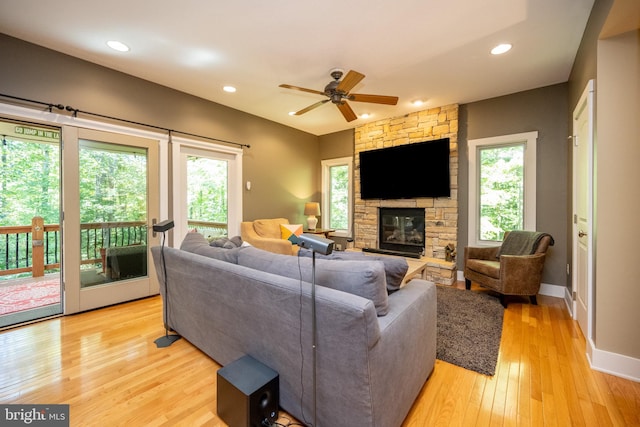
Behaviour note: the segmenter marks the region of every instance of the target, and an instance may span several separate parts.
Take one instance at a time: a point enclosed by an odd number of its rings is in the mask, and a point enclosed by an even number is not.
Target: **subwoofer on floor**
[[[278,417],[279,399],[279,376],[277,372],[247,355],[218,370],[217,375],[217,412],[219,417],[231,427],[260,427],[273,424]],[[266,420],[267,424],[262,423]]]

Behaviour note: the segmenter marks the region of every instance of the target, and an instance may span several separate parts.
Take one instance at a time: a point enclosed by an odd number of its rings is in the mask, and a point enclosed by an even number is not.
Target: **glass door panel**
[[[187,209],[188,227],[196,229],[209,239],[213,239],[228,236],[227,226],[228,222],[228,161],[219,159],[192,155],[187,155]]]
[[[62,313],[62,301],[63,289],[61,277],[60,188],[60,128],[0,119],[0,321],[0,328]]]
[[[145,148],[125,146],[86,140],[80,140],[79,160],[81,165],[79,178],[80,200],[80,233],[81,273],[80,278],[81,288],[147,276],[147,263],[146,250],[148,245],[147,236],[147,154]]]

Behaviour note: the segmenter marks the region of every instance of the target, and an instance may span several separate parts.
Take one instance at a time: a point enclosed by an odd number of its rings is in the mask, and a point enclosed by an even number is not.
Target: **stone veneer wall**
[[[458,173],[458,105],[455,104],[413,113],[400,117],[382,120],[366,124],[355,129],[355,165],[354,172],[355,194],[354,225],[354,244],[356,248],[377,247],[378,231],[378,207],[414,207],[425,208],[425,257],[445,260],[445,246],[450,243],[457,245],[458,195],[457,177]],[[451,198],[428,198],[385,200],[360,200],[360,188],[359,153],[363,151],[438,139],[446,137],[450,138],[450,164]],[[429,279],[440,283],[445,282],[450,285],[450,277],[440,280],[436,277]],[[413,163],[419,159],[407,159]]]

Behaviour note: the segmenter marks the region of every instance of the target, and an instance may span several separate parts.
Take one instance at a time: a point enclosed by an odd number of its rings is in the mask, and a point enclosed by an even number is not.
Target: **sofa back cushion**
[[[274,238],[281,239],[281,233],[280,224],[287,224],[289,223],[288,219],[284,218],[276,218],[272,219],[258,219],[253,222],[254,229],[257,234],[262,237],[269,238]]]
[[[202,234],[195,232],[188,232],[181,245],[180,249],[189,252],[220,260],[237,264],[238,262],[238,252],[242,249],[241,247],[229,249],[220,247],[212,247]]]
[[[346,292],[366,298],[373,302],[378,316],[385,316],[389,309],[384,264],[378,260],[369,262],[344,260],[340,261],[325,259],[316,259],[315,283],[318,285]],[[238,254],[238,264],[244,266],[258,270],[312,283],[312,259],[307,257],[297,257],[272,253],[252,247],[245,247]]]
[[[339,260],[364,261],[380,261],[384,263],[387,287],[388,292],[397,291],[401,286],[408,269],[408,264],[405,258],[397,256],[387,256],[366,254],[361,251],[335,251],[328,255],[315,254],[317,258]],[[312,257],[312,250],[301,248],[299,252],[299,256]]]

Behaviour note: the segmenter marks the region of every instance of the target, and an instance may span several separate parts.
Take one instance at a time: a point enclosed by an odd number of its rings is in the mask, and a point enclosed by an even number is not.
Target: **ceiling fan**
[[[343,71],[339,69],[333,69],[329,75],[335,80],[326,85],[323,92],[315,90],[285,84],[281,84],[279,87],[296,90],[325,96],[329,99],[322,100],[296,112],[295,115],[301,115],[318,107],[330,101],[336,105],[344,117],[348,122],[355,120],[357,116],[346,101],[364,102],[391,105],[396,105],[398,101],[398,97],[392,96],[361,94],[354,94],[348,93],[366,76],[358,72],[350,70],[342,80]]]

